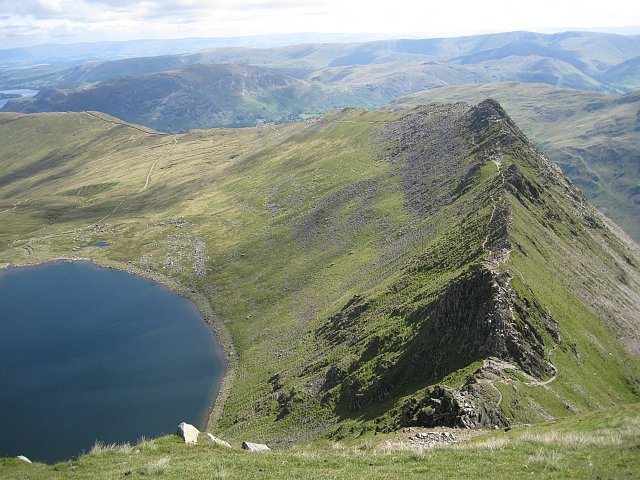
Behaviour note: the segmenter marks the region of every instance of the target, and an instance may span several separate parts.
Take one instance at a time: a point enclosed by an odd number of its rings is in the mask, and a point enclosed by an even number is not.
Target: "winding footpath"
[[[153,172],[158,162],[171,153],[175,148],[177,144],[177,137],[173,134],[173,141],[169,149],[159,154],[151,164],[147,173],[144,183],[140,189],[124,198],[107,214],[92,224],[55,234],[46,235],[32,238],[32,240],[39,240],[77,233],[98,226],[107,219],[116,213],[125,202],[134,195],[137,195],[145,191],[149,186]],[[90,117],[111,125],[118,126],[123,126],[151,136],[171,136],[171,134],[145,130],[132,125],[103,118],[95,113],[88,111],[83,112]],[[0,214],[14,210],[20,205],[28,201],[29,197],[0,212]],[[30,255],[36,252],[29,244],[21,247]]]
[[[177,144],[177,140],[175,136],[173,138],[173,143],[168,151],[162,153],[152,164],[146,177],[145,183],[138,193],[141,193],[148,187],[150,178],[155,167],[159,160],[160,160],[173,151],[173,150]]]
[[[492,372],[505,384],[511,384],[512,380],[500,373],[509,370],[516,371],[526,379],[524,385],[532,387],[546,386],[555,381],[558,374],[557,368],[551,361],[551,357],[555,352],[558,346],[557,342],[550,351],[547,360],[553,371],[553,376],[546,380],[539,380],[525,372],[516,365],[493,357],[483,360],[483,371]],[[483,248],[487,253],[487,257],[484,261],[484,265],[495,275],[500,275],[500,265],[508,261],[511,251],[508,247],[496,251],[491,248],[491,226],[499,213],[500,203],[499,194],[495,192],[492,196],[493,208],[488,225],[488,230],[483,243]],[[484,385],[490,385],[497,393],[497,405],[500,409],[503,399],[503,394],[495,384],[496,380],[489,378],[479,378],[477,382]],[[504,191],[506,181],[502,167],[501,155],[490,159],[495,164],[502,183],[500,191]],[[498,289],[498,295],[508,296],[507,288],[496,281]],[[512,305],[507,301],[512,322],[516,321]]]
[[[510,249],[503,249],[500,251],[495,251],[491,249],[490,244],[491,226],[498,213],[499,204],[499,200],[496,198],[497,194],[492,194],[493,208],[491,216],[488,225],[487,233],[484,240],[482,247],[488,254],[485,264],[494,275],[499,273],[500,264],[508,262],[511,251]],[[498,175],[501,179],[501,191],[504,191],[506,180],[501,167],[502,163],[501,156],[497,158],[493,158],[492,161],[496,166],[498,173]]]
[[[14,204],[13,206],[1,211],[0,212],[1,213],[7,212],[13,210],[14,210],[20,205],[28,201],[29,200],[28,198]]]
[[[171,153],[177,144],[177,139],[174,135],[172,144],[168,151],[162,152],[152,163],[147,174],[144,185],[134,195],[139,194],[146,190],[149,185],[151,176],[155,167],[157,163],[167,155]],[[124,198],[121,202],[116,205],[114,209],[95,223],[89,226],[96,226],[101,224],[105,220],[117,212],[117,211],[131,196]]]

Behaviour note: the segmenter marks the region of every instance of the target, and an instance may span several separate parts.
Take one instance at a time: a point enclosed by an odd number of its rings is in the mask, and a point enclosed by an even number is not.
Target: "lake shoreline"
[[[157,272],[142,269],[128,262],[123,262],[85,257],[73,257],[59,256],[43,260],[39,259],[31,263],[24,263],[10,262],[0,264],[0,270],[7,270],[11,268],[17,268],[34,267],[50,263],[63,262],[87,262],[97,267],[116,270],[149,280],[168,289],[173,293],[194,303],[202,319],[209,329],[220,347],[219,355],[224,371],[221,379],[214,388],[206,410],[200,420],[203,431],[209,431],[215,422],[220,418],[234,380],[237,369],[238,357],[232,342],[231,337],[219,318],[215,315],[205,295]]]

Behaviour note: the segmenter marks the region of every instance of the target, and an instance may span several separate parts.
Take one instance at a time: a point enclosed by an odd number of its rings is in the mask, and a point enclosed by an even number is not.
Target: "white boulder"
[[[198,440],[198,436],[200,432],[196,427],[187,423],[183,422],[178,425],[177,435],[184,439],[185,444],[196,444]]]
[[[28,463],[32,463],[30,459],[29,460],[26,456],[20,455],[16,457],[16,458],[24,462]]]

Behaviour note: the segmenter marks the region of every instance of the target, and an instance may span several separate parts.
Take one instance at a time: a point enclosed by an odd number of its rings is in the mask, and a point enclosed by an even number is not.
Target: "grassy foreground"
[[[65,462],[52,466],[41,464],[28,464],[16,459],[0,459],[0,477],[32,479],[49,478],[111,478],[153,476],[176,478],[266,479],[271,478],[366,478],[371,479],[406,478],[415,475],[425,478],[476,478],[490,474],[492,478],[638,478],[640,474],[640,404],[630,404],[535,426],[514,428],[507,432],[501,430],[483,433],[452,446],[420,451],[408,448],[386,446],[385,442],[396,437],[389,435],[368,436],[345,442],[318,442],[287,450],[257,454],[216,446],[204,439],[197,445],[185,445],[176,435],[143,442],[136,446],[120,446],[100,447],[76,461]]]

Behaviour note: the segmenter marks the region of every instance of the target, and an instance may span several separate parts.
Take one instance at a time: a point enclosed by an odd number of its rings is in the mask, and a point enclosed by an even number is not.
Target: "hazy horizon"
[[[507,33],[519,31],[525,31],[534,33],[549,34],[568,32],[605,33],[629,36],[640,35],[640,25],[636,26],[625,26],[606,28],[578,28],[568,27],[553,29],[502,30],[498,31],[480,31],[475,33],[440,35],[390,33],[386,34],[369,33],[327,32],[302,31],[298,32],[275,32],[253,35],[198,36],[152,37],[154,36],[123,39],[110,39],[54,41],[21,44],[9,47],[1,46],[0,51],[7,50],[45,46],[91,44],[145,41],[164,41],[198,39],[231,39],[235,40],[265,38],[291,37],[297,43],[297,37],[316,37],[321,40],[329,43],[350,42],[362,42],[379,40],[406,39],[449,38]],[[278,42],[283,45],[287,42]]]
[[[567,0],[560,2],[545,0],[526,6],[503,0],[489,0],[480,4],[466,0],[438,4],[402,0],[383,5],[370,5],[362,0],[343,2],[336,0],[249,0],[238,2],[219,0],[212,2],[201,0],[152,0],[127,2],[123,0],[27,0],[17,3],[11,0],[0,0],[0,42],[3,49],[49,44],[69,44],[86,42],[194,38],[220,38],[268,35],[289,35],[306,33],[316,35],[351,35],[365,38],[429,38],[463,36],[524,30],[545,33],[552,33],[570,30],[634,34],[640,33],[640,7],[626,0],[611,0],[604,5],[600,2]]]

